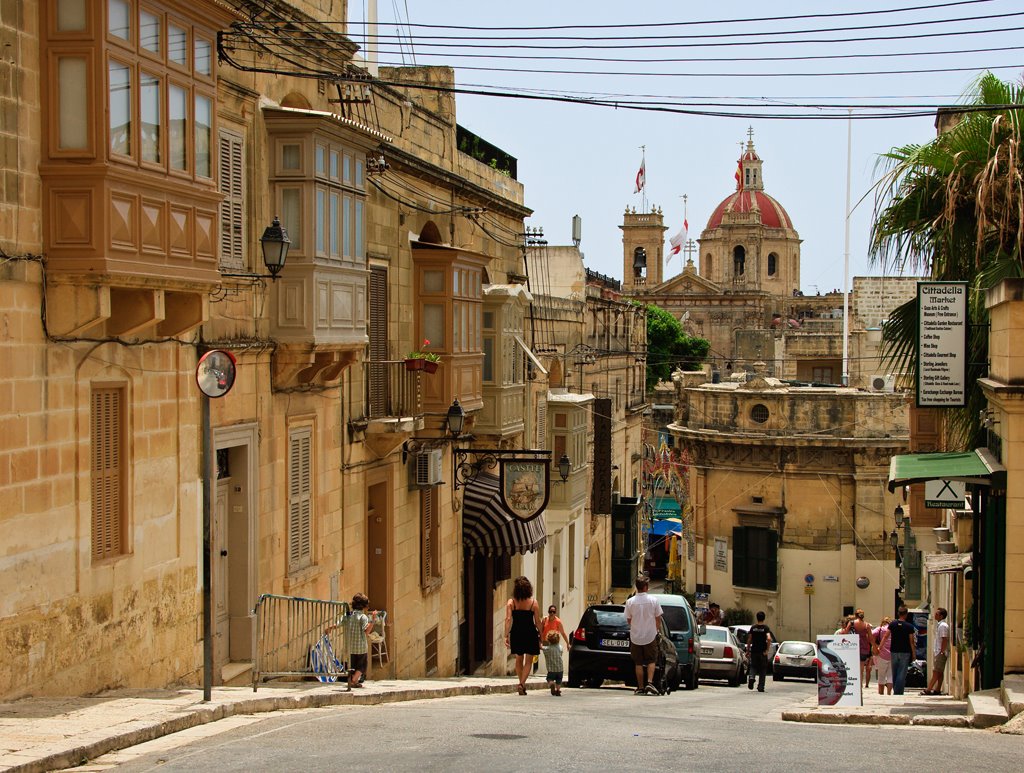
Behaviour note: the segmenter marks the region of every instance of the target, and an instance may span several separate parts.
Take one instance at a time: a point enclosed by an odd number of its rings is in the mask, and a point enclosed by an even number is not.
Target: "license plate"
[[[605,639],[601,639],[599,644],[603,647],[622,648],[629,648],[629,640]]]
[[[711,655],[713,652],[713,648],[707,647],[701,647],[701,654],[704,655]]]

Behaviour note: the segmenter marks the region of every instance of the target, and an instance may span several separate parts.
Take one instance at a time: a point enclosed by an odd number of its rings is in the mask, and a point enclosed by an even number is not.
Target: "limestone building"
[[[890,457],[908,449],[907,399],[903,394],[830,387],[795,387],[761,374],[692,386],[677,372],[677,417],[669,428],[689,470],[692,545],[685,566],[685,585],[692,593],[698,584],[710,585],[711,598],[725,608],[764,610],[771,628],[782,638],[806,640],[823,631],[832,631],[845,608],[863,608],[873,623],[890,613],[899,579],[887,533],[897,497],[885,490]]]
[[[210,485],[214,683],[247,683],[253,660],[253,607],[262,594],[345,601],[359,590],[388,615],[386,653],[373,667],[395,677],[507,671],[500,635],[509,576],[536,568],[536,551],[548,550],[546,591],[566,603],[609,588],[607,552],[584,513],[590,485],[589,402],[559,397],[547,374],[570,362],[559,352],[541,360],[529,326],[534,299],[523,275],[523,242],[495,234],[522,234],[527,209],[514,158],[456,123],[452,71],[444,68],[368,68],[343,30],[347,4],[323,0],[259,3],[242,0],[47,0],[4,6],[5,33],[18,47],[4,99],[8,184],[0,201],[0,346],[5,367],[0,375],[0,507],[3,599],[0,604],[0,696],[94,693],[109,687],[198,684],[202,673],[203,487]],[[521,530],[498,500],[481,451],[563,448],[572,456],[567,484],[551,466],[558,522],[550,534],[542,513]],[[207,436],[196,378],[197,359],[209,348],[228,351],[237,363],[233,389],[211,403]],[[265,262],[260,241],[277,217],[291,241],[284,266]],[[447,415],[456,400],[467,418],[461,438],[452,438]],[[413,353],[439,355],[437,371],[409,370]],[[625,477],[632,453],[626,438],[617,458]],[[584,290],[572,310],[579,326],[588,302]],[[274,31],[298,23],[308,32],[292,37]],[[459,479],[460,459],[478,476]]]

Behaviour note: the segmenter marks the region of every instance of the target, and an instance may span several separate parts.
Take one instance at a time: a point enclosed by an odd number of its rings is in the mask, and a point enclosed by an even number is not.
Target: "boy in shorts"
[[[559,641],[560,634],[556,629],[548,632],[546,640],[542,648],[544,653],[547,672],[546,680],[552,695],[560,696],[564,670],[561,645]]]

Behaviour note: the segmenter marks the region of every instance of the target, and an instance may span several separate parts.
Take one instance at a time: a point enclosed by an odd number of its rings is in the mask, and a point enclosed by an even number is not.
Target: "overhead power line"
[[[463,30],[478,32],[511,30],[536,32],[573,29],[587,30],[606,29],[649,29],[665,27],[684,27],[717,24],[715,25],[758,23],[777,21],[790,21],[821,18],[837,18],[905,13],[959,6],[974,5],[991,3],[995,0],[954,0],[949,2],[889,9],[825,12],[821,13],[758,17],[712,19],[663,22],[618,24],[519,26],[470,26],[421,23],[405,23],[405,28]],[[334,22],[342,25],[346,22]],[[356,22],[363,25],[367,22]]]

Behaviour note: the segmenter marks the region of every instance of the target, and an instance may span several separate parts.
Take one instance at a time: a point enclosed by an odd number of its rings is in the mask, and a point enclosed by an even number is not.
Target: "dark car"
[[[662,606],[664,619],[676,649],[682,683],[689,689],[697,689],[700,669],[700,636],[703,626],[698,624],[692,609],[684,596],[676,594],[651,593],[650,596],[657,599]],[[673,684],[673,690],[679,685]]]
[[[620,681],[631,686],[636,686],[635,668],[630,653],[630,635],[623,605],[592,605],[585,611],[576,630],[572,633],[569,653],[567,683],[568,687],[579,687],[582,683],[589,687],[600,687],[605,680]],[[658,638],[659,652],[653,683],[663,694],[680,685],[681,677],[676,649],[670,638],[669,631],[663,620]]]
[[[788,677],[804,678],[817,680],[816,645],[811,642],[790,640],[782,642],[777,649],[772,662],[772,676],[774,681],[781,681]]]

